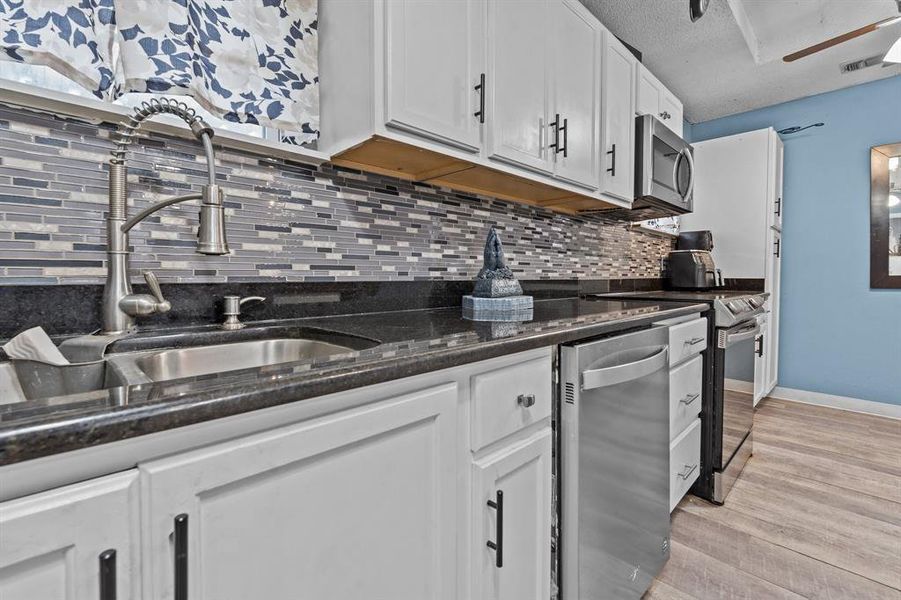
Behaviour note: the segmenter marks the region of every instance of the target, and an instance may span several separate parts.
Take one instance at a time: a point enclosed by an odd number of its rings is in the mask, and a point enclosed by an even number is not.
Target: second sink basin
[[[349,347],[316,340],[300,339],[268,339],[195,347],[173,349],[150,353],[134,360],[134,365],[152,381],[162,381],[299,361],[340,354],[354,350]]]

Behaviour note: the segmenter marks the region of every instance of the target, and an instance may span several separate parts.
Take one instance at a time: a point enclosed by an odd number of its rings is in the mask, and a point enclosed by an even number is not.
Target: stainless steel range
[[[719,504],[723,503],[734,482],[752,453],[752,439],[755,354],[762,353],[763,341],[759,319],[763,318],[767,293],[713,290],[709,291],[659,291],[604,294],[605,298],[617,297],[638,300],[707,303],[711,309],[704,314],[708,319],[708,338],[712,342],[704,354],[705,384],[702,401],[702,428],[701,473],[692,490],[694,494]]]

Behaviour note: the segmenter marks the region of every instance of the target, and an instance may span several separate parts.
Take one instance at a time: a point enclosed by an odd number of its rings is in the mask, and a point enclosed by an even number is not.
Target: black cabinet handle
[[[479,110],[474,113],[474,116],[478,118],[480,123],[485,123],[485,95],[486,77],[485,73],[480,73],[480,83],[474,87],[475,91],[479,92]]]
[[[174,600],[188,600],[188,514],[178,514],[174,520]]]
[[[496,522],[496,542],[488,541],[487,546],[495,551],[495,555],[496,559],[495,563],[497,568],[501,568],[503,564],[503,491],[499,489],[496,493],[496,501],[488,500],[487,505],[497,511]]]
[[[775,202],[775,215],[777,216],[781,216],[781,198],[778,198]]]
[[[758,357],[763,357],[763,353],[764,351],[763,346],[764,340],[764,336],[762,333],[757,339],[757,344],[756,353]]]
[[[99,600],[116,600],[117,596],[116,567],[116,549],[109,549],[99,554]]]
[[[778,259],[781,255],[781,240],[777,239],[776,239],[774,243],[774,254]]]
[[[612,157],[611,167],[605,170],[610,173],[614,178],[616,175],[616,144],[614,143],[611,150],[606,152],[607,155],[611,155]]]
[[[562,150],[558,149],[558,152],[562,151],[564,158],[568,157],[568,119],[564,117],[563,122],[561,129],[563,136],[563,145]]]
[[[555,154],[561,152],[560,137],[560,117],[559,113],[555,115],[555,120],[549,124],[549,127],[553,128],[554,134],[554,143],[550,144],[549,147],[554,149]]]

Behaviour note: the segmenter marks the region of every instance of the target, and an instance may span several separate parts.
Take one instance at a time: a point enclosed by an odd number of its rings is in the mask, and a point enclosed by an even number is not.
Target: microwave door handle
[[[688,162],[689,166],[689,180],[686,193],[682,197],[683,201],[687,200],[693,192],[694,183],[695,179],[694,174],[695,169],[690,148],[684,148],[681,152]]]
[[[681,195],[681,190],[679,184],[679,168],[681,161],[683,157],[681,151],[676,153],[675,152],[675,157],[672,176],[674,189],[675,189],[677,194],[684,199]]]

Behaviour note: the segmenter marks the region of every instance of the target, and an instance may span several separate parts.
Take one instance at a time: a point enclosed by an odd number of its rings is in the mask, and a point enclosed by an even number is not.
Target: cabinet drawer
[[[672,511],[699,476],[700,458],[701,424],[700,418],[696,420],[672,442],[670,448],[670,511]]]
[[[670,373],[670,441],[674,440],[681,432],[685,430],[700,413],[701,409],[701,399],[703,384],[703,357],[698,355],[684,363],[673,368]]]
[[[690,321],[671,326],[669,330],[670,358],[670,365],[676,365],[704,350],[707,342],[707,321],[704,317]]]
[[[472,406],[472,450],[478,450],[515,432],[550,416],[551,412],[551,361],[545,356],[476,375],[471,378]]]

